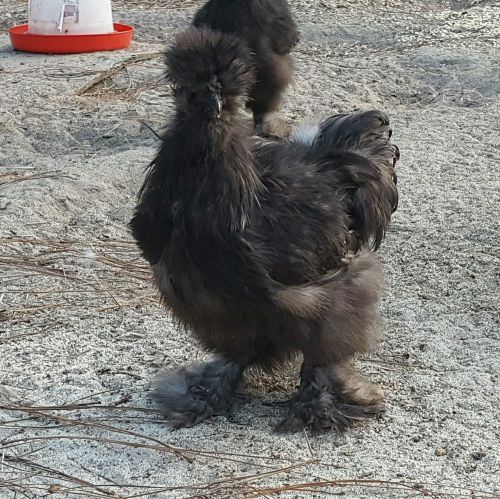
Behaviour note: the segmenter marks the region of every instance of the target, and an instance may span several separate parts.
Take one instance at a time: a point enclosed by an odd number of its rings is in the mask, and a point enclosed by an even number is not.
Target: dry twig
[[[78,95],[84,95],[92,89],[103,82],[107,79],[115,75],[124,69],[131,65],[158,57],[163,55],[163,51],[154,52],[141,54],[135,54],[104,71],[84,85],[75,93]]]

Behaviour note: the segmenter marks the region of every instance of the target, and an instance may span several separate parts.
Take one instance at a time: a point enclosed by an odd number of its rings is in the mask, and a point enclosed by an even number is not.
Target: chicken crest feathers
[[[235,96],[246,96],[254,82],[254,73],[250,51],[244,41],[232,35],[213,31],[207,28],[197,28],[193,27],[178,35],[173,45],[166,53],[167,77],[176,85],[189,88],[209,84],[215,77],[222,87],[222,92],[226,97]]]

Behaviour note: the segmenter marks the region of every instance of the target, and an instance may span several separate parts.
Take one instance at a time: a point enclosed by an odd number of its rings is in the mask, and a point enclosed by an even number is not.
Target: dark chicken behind
[[[233,34],[246,42],[251,50],[256,73],[255,78],[249,90],[248,108],[253,111],[255,132],[259,134],[283,135],[282,127],[277,127],[277,120],[273,120],[270,114],[278,109],[283,93],[291,81],[293,72],[293,61],[289,54],[299,40],[299,34],[286,0],[209,0],[194,16],[193,25],[197,27],[205,27],[228,34]]]
[[[175,82],[176,112],[164,136],[159,153],[150,166],[131,225],[137,243],[151,266],[165,305],[179,322],[188,327],[206,348],[218,354],[213,362],[191,366],[159,378],[155,394],[172,426],[191,426],[213,415],[228,413],[241,377],[247,366],[278,367],[282,361],[302,351],[304,359],[299,390],[293,395],[289,414],[278,428],[297,431],[305,426],[316,430],[341,429],[350,422],[381,410],[382,391],[355,371],[351,363],[355,353],[368,351],[376,343],[381,274],[377,253],[398,199],[394,166],[400,153],[390,141],[391,131],[387,117],[379,111],[333,116],[319,125],[312,135],[297,133],[291,144],[247,137],[241,112],[256,79],[250,54],[243,42],[236,37],[194,28],[179,36],[167,55],[168,76]]]

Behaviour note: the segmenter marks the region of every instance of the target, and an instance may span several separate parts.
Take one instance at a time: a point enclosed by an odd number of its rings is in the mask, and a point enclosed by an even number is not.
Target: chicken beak
[[[211,100],[210,104],[211,108],[214,112],[217,118],[221,118],[222,106],[222,101],[221,97],[218,93],[215,92],[211,93]]]

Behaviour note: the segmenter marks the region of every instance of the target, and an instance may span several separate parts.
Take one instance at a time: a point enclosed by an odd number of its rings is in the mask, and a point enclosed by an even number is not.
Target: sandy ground
[[[128,51],[60,57],[14,53],[5,30],[26,17],[25,1],[0,0],[0,497],[126,497],[270,497],[280,489],[284,498],[341,495],[348,498],[402,497],[500,497],[499,414],[500,113],[500,4],[493,1],[291,0],[303,37],[297,52],[297,77],[281,113],[293,124],[311,115],[379,106],[391,115],[401,152],[400,177],[401,203],[382,251],[388,282],[381,307],[386,333],[379,353],[358,360],[363,371],[384,385],[388,394],[387,414],[342,436],[275,435],[272,430],[285,410],[271,402],[284,399],[296,382],[296,365],[272,376],[250,375],[245,389],[253,397],[229,418],[217,418],[195,428],[172,432],[162,423],[147,395],[151,377],[163,366],[175,366],[203,356],[191,339],[175,329],[158,304],[146,268],[130,239],[126,226],[145,167],[155,151],[156,139],[140,120],[160,130],[173,106],[158,52],[188,21],[199,1],[114,1],[115,17],[137,27],[135,41]]]

